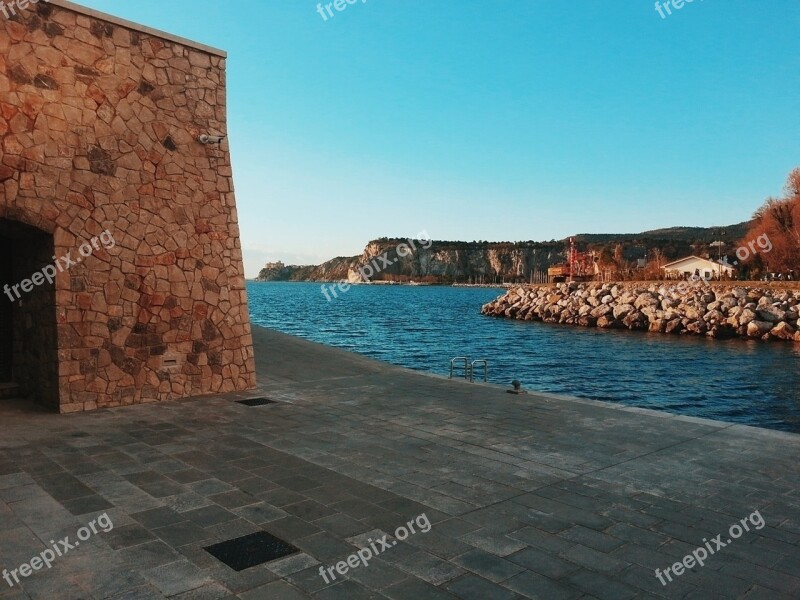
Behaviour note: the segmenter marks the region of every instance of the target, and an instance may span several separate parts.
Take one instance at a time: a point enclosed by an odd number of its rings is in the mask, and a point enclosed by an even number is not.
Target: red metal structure
[[[569,238],[569,247],[567,253],[567,259],[566,263],[552,266],[548,270],[548,274],[552,282],[577,281],[588,281],[593,279],[596,272],[596,265],[594,252],[586,253],[579,252],[576,245],[574,237]]]

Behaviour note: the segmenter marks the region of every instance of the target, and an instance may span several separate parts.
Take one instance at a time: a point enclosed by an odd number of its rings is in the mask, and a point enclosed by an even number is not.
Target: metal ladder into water
[[[488,383],[488,360],[484,359],[479,359],[472,361],[470,361],[469,357],[462,356],[453,358],[450,363],[450,378],[451,380],[458,369],[463,370],[463,377],[474,383],[475,379],[475,371],[476,367],[483,367],[483,381]]]

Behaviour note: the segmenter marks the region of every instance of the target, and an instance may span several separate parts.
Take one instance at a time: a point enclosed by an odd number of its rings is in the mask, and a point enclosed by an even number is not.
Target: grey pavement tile
[[[508,589],[474,575],[466,575],[446,586],[446,589],[457,597],[463,600],[512,600],[516,598],[516,594]]]
[[[316,600],[378,600],[383,597],[367,589],[353,581],[345,580],[325,588],[313,595]]]
[[[321,561],[325,562],[345,560],[346,558],[357,550],[354,546],[340,539],[325,532],[321,532],[296,540],[292,542],[295,546]]]
[[[200,587],[171,597],[170,600],[226,600],[233,597],[230,591],[223,586],[217,583],[212,583]]]
[[[232,491],[235,490],[233,486],[229,484],[213,478],[208,478],[206,473],[206,478],[201,480],[190,483],[187,486],[197,494],[208,497],[214,495]]]
[[[266,530],[267,526],[259,526],[243,519],[237,518],[237,519],[204,528],[207,532],[209,541],[222,541],[244,536],[260,530]]]
[[[146,584],[135,588],[124,591],[108,598],[108,600],[162,600],[165,598],[158,589],[149,584]]]
[[[174,496],[170,496],[162,498],[163,504],[179,513],[183,513],[192,510],[212,505],[212,501],[201,495],[191,492],[187,492]]]
[[[182,522],[174,524],[152,529],[152,533],[166,543],[173,547],[202,542],[211,539],[212,535],[210,531],[195,524],[190,522]]]
[[[258,498],[265,501],[270,504],[277,507],[282,507],[301,502],[307,499],[305,495],[282,488],[278,488],[257,494]]]
[[[516,563],[501,558],[496,555],[488,553],[478,549],[474,549],[453,559],[453,562],[467,570],[496,583],[510,578],[525,570],[523,567]]]
[[[796,594],[784,594],[778,593],[773,590],[763,587],[755,585],[743,596],[742,595],[743,600],[796,600]],[[699,599],[702,596],[698,596]]]
[[[463,535],[460,539],[469,544],[498,556],[504,557],[514,553],[526,547],[527,544],[519,540],[505,535],[499,534],[492,530],[482,529]]]
[[[207,479],[209,477],[203,471],[192,468],[174,471],[163,474],[170,479],[184,485],[199,482]]]
[[[599,551],[581,545],[577,545],[561,553],[560,552],[559,556],[586,568],[607,573],[612,573],[620,571],[629,565],[629,563],[619,560]]]
[[[610,535],[593,530],[580,525],[576,525],[562,532],[557,535],[566,539],[606,553],[610,552],[624,543],[623,541]]]
[[[408,579],[409,577],[408,573],[398,568],[383,561],[379,558],[372,557],[365,568],[358,568],[350,570],[347,574],[348,578],[353,580],[370,589],[383,592],[386,588]]]
[[[321,483],[300,475],[293,475],[288,477],[274,480],[275,483],[282,487],[293,491],[302,493],[304,491],[320,487]]]
[[[395,538],[381,529],[371,529],[357,535],[346,538],[346,541],[359,548],[365,548],[369,547],[370,543],[384,538],[385,537],[387,541],[393,541]],[[379,551],[383,551],[380,544],[376,545]]]
[[[237,490],[226,492],[209,496],[210,500],[223,507],[229,509],[239,508],[245,506],[256,504],[261,502],[260,498]]]
[[[384,589],[382,592],[385,596],[393,600],[454,600],[458,597],[441,588],[436,587],[418,579],[408,579]]]
[[[158,539],[157,541],[148,542],[119,550],[116,554],[124,564],[135,565],[137,569],[146,569],[174,562],[182,558],[176,551]]]
[[[337,582],[331,579],[329,572],[327,575],[328,582],[320,575],[320,567],[328,568],[330,565],[320,565],[302,570],[289,575],[284,579],[296,587],[308,594],[313,594],[322,589],[335,584]]]
[[[475,547],[454,537],[439,534],[438,530],[432,530],[427,533],[409,537],[406,541],[410,545],[445,559],[451,559],[455,556],[465,553]]]
[[[164,498],[168,496],[174,496],[182,494],[188,491],[186,487],[170,479],[159,473],[152,471],[141,472],[126,474],[125,477],[128,481],[135,485],[148,494],[156,498]]]
[[[641,594],[642,593],[634,588],[601,574],[590,571],[579,571],[569,575],[559,583],[571,585],[571,586],[601,600],[627,600]]]
[[[394,549],[388,551],[381,555],[385,560],[392,560],[392,564],[410,574],[435,586],[439,586],[463,574],[465,570],[454,564],[422,551],[414,551],[406,555],[399,554],[396,560],[390,556]]]
[[[35,482],[28,473],[23,472],[17,472],[0,475],[0,490],[21,486],[33,484]]]
[[[263,565],[261,565],[238,572],[231,569],[219,561],[216,567],[205,569],[204,571],[235,594],[240,594],[260,587],[272,582],[279,580],[278,576]]]
[[[273,522],[281,519],[287,516],[287,512],[263,502],[258,503],[231,509],[231,512],[244,519],[258,525]]]
[[[137,545],[157,539],[149,530],[137,524],[116,526],[110,531],[104,534],[103,538],[106,544],[115,550]]]
[[[363,533],[369,528],[369,525],[355,519],[347,515],[340,513],[335,513],[314,520],[314,525],[324,529],[332,534],[340,537],[347,538]]]
[[[175,524],[187,521],[185,516],[168,507],[162,507],[157,508],[131,514],[130,516],[144,526],[151,529]]]
[[[555,581],[549,578],[536,573],[524,572],[504,581],[501,585],[527,598],[535,599],[560,600],[576,600],[584,597],[584,592]]]
[[[580,568],[578,565],[569,561],[559,558],[555,553],[537,548],[527,548],[506,557],[507,560],[519,565],[530,571],[544,576],[554,580],[558,580]]]
[[[323,529],[315,524],[306,522],[302,519],[290,515],[283,518],[269,522],[264,528],[274,534],[290,541],[296,539],[308,537],[318,533],[322,533]]]
[[[689,580],[684,578],[673,578],[673,582],[669,582],[664,578],[666,585],[662,584],[660,580],[656,577],[655,568],[643,567],[635,563],[615,576],[614,580],[640,590],[659,596],[665,596],[671,598],[683,598],[699,589]],[[666,564],[659,567],[662,571]]]
[[[283,578],[306,569],[319,565],[321,563],[314,558],[304,553],[299,553],[266,563],[266,567],[277,575]]]
[[[101,496],[97,495],[88,496],[62,501],[62,505],[74,515],[85,515],[91,513],[100,513],[108,509],[113,508],[114,505]]]
[[[143,572],[143,576],[166,596],[171,596],[199,588],[214,582],[206,573],[188,561],[182,560],[152,568]]]
[[[283,581],[276,581],[246,592],[241,593],[237,596],[242,600],[308,600],[312,597],[294,586]]]
[[[295,504],[288,505],[281,507],[285,512],[307,521],[314,521],[329,516],[339,514],[336,510],[332,508],[311,500],[305,500]]]
[[[202,527],[210,527],[231,521],[237,519],[237,515],[217,505],[213,504],[211,505],[192,509],[182,513],[183,516],[193,523]]]

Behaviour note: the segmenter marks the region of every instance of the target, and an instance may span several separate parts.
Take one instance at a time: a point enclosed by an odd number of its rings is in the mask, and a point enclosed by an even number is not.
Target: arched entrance
[[[27,397],[54,409],[58,409],[58,344],[55,285],[52,274],[54,247],[53,236],[29,225],[0,217],[0,397]]]

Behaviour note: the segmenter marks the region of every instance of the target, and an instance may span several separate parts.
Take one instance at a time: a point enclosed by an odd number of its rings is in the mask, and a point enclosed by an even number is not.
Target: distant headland
[[[570,247],[570,240],[504,242],[472,241],[442,241],[428,240],[426,244],[411,245],[411,252],[397,252],[398,246],[409,241],[404,239],[384,237],[370,241],[360,256],[334,258],[319,265],[286,265],[281,262],[267,263],[255,281],[364,281],[363,272],[370,264],[383,264],[383,268],[372,273],[368,280],[374,282],[453,284],[463,283],[486,284],[545,282],[549,268],[566,262]],[[601,270],[612,271],[617,279],[653,278],[662,264],[689,255],[715,257],[722,251],[732,253],[751,227],[751,221],[733,225],[709,228],[693,227],[677,227],[647,231],[636,234],[580,234],[573,237],[580,251],[594,253]]]

